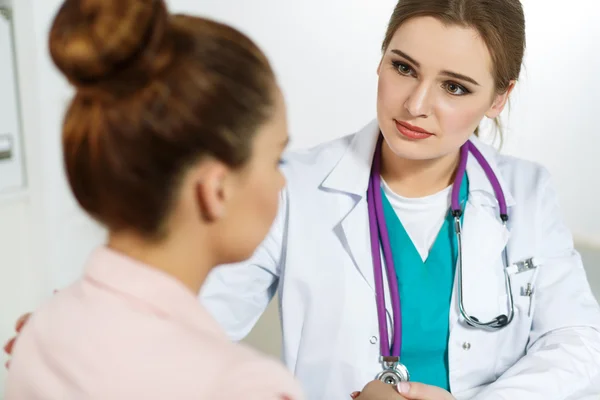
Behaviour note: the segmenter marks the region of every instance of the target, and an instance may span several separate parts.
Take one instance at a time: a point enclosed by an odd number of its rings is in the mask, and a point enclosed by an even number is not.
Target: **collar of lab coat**
[[[100,246],[92,253],[87,263],[84,274],[84,279],[103,290],[109,291],[138,307],[161,318],[172,320],[202,332],[225,338],[225,334],[214,319],[199,303],[196,296],[181,282],[166,273],[104,246]]]
[[[375,148],[380,131],[378,121],[374,119],[353,137],[349,147],[336,165],[322,183],[323,187],[356,195],[362,197],[366,195],[371,166]],[[484,171],[474,157],[470,155],[467,162],[467,173],[469,180],[469,202],[478,199],[480,203],[490,205],[498,205],[494,190]],[[477,136],[471,135],[470,140],[486,159],[498,179],[506,200],[507,207],[513,206],[515,201],[498,168],[496,150],[483,143]]]

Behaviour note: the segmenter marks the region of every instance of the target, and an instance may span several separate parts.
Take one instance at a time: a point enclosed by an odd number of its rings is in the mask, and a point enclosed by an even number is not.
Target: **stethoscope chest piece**
[[[382,357],[382,362],[385,368],[377,375],[376,379],[381,381],[387,384],[396,385],[402,382],[408,382],[410,379],[409,371],[404,365],[397,361],[397,357]]]

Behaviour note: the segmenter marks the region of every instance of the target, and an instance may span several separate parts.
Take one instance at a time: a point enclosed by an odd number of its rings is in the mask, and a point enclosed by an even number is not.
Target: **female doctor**
[[[536,164],[501,155],[478,140],[476,130],[483,118],[495,119],[502,112],[518,77],[525,46],[524,16],[519,0],[400,0],[391,18],[383,46],[383,55],[378,70],[377,119],[356,133],[288,157],[284,169],[288,183],[281,197],[279,213],[270,233],[253,257],[242,265],[214,270],[201,294],[202,302],[236,341],[249,332],[279,289],[284,361],[300,380],[309,399],[346,399],[349,394],[366,386],[364,394],[381,384],[402,381],[400,398],[423,400],[460,399],[582,399],[598,390],[600,375],[600,309],[591,292],[579,257],[574,249],[570,233],[561,220],[556,194],[547,171]]]
[[[279,216],[262,246],[244,266],[216,270],[203,290],[202,300],[234,339],[241,339],[250,331],[278,288],[282,323],[284,360],[301,381],[309,399],[341,399],[378,377],[408,374],[413,387],[403,397],[423,400],[452,399],[582,399],[599,392],[600,368],[600,309],[591,292],[579,255],[574,250],[571,235],[562,221],[554,188],[547,170],[533,163],[499,154],[473,135],[483,118],[495,119],[502,112],[518,77],[525,47],[525,22],[519,0],[400,0],[392,15],[383,45],[383,55],[378,70],[377,119],[356,133],[303,152],[288,155],[285,168],[288,184],[281,198]],[[399,357],[398,363],[382,363],[381,356]]]

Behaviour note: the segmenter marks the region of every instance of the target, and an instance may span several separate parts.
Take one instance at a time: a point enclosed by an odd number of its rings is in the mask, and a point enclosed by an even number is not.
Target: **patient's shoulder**
[[[181,391],[176,397],[172,391],[165,393],[166,398],[189,398],[203,394],[202,398],[216,398],[225,400],[250,399],[280,400],[284,399],[297,400],[303,399],[299,385],[293,376],[280,361],[263,355],[247,346],[209,337],[188,337],[166,347],[162,352],[164,359],[169,361],[162,366],[160,374],[170,378],[167,387],[181,387]],[[165,390],[161,387],[156,390]]]

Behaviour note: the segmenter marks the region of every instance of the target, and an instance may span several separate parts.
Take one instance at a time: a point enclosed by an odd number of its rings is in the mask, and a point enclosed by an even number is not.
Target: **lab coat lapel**
[[[374,120],[354,136],[348,149],[334,168],[321,184],[321,189],[331,192],[336,192],[351,199],[351,208],[342,210],[342,218],[334,229],[344,249],[350,257],[355,267],[372,290],[375,290],[372,258],[371,251],[367,199],[366,195],[374,151],[380,130],[377,120]],[[386,275],[384,270],[384,284],[386,304],[388,319],[392,309]]]
[[[343,244],[345,249],[352,259],[355,266],[372,289],[374,289],[374,281],[372,257],[371,254],[368,213],[366,197],[359,199],[356,205],[345,217],[341,222],[340,226],[339,237]]]
[[[345,197],[338,203],[344,205],[349,204],[351,207],[340,210],[342,214],[338,224],[335,228],[336,233],[343,247],[352,259],[355,266],[369,285],[374,288],[369,235],[369,225],[366,194],[375,145],[378,137],[379,129],[377,121],[373,121],[354,136],[348,148],[340,160],[321,184],[321,189]]]
[[[354,265],[358,270],[375,295],[374,274],[369,233],[370,229],[368,219],[368,213],[366,197],[363,197],[355,207],[343,220],[341,223],[340,241],[348,243],[344,247],[352,258]],[[389,334],[389,338],[394,337],[391,330],[392,322],[391,316],[393,311],[385,263],[383,256],[380,250],[381,263],[383,270],[382,275]]]

